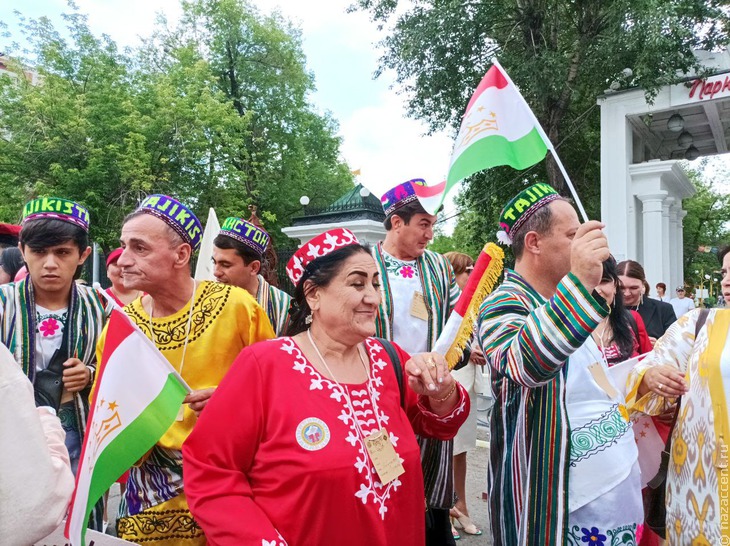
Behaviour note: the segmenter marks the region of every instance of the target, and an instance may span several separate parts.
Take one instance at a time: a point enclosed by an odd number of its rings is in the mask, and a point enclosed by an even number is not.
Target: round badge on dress
[[[330,432],[328,426],[321,420],[314,417],[304,419],[299,424],[296,431],[296,437],[297,441],[301,447],[309,451],[314,451],[323,449],[329,443],[330,437]]]

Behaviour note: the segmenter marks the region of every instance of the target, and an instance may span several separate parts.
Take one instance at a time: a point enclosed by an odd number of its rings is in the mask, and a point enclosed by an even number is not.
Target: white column
[[[669,219],[669,238],[671,251],[670,258],[670,276],[673,289],[683,282],[681,271],[681,266],[680,253],[682,248],[683,242],[679,235],[678,222],[679,224],[679,215],[681,211],[681,201],[676,199],[670,210]]]
[[[664,261],[663,274],[662,278],[655,281],[652,285],[652,293],[654,293],[656,282],[663,282],[671,286],[674,282],[672,278],[672,268],[673,256],[675,252],[674,243],[673,239],[671,238],[670,223],[671,208],[676,200],[673,197],[669,196],[664,199],[662,207],[662,252]]]
[[[643,266],[645,270],[648,282],[652,287],[664,277],[665,267],[664,268],[665,258],[663,250],[663,210],[663,203],[669,192],[663,191],[636,195],[642,202],[643,242]]]
[[[630,191],[630,179],[628,167],[632,160],[633,151],[632,134],[623,105],[608,102],[601,104],[601,219],[606,226],[605,231],[615,258],[619,261],[632,256],[630,242],[634,236],[634,223],[628,219],[634,217],[634,203]]]
[[[676,285],[684,284],[685,277],[684,268],[683,235],[683,219],[687,214],[687,210],[679,210],[677,215],[678,219],[677,227],[678,269],[679,280]]]

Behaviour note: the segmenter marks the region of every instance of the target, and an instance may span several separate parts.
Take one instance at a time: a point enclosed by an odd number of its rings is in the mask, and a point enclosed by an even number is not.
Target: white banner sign
[[[86,534],[86,538],[87,546],[117,546],[125,544],[132,544],[132,543],[118,538],[100,533],[89,529]],[[36,542],[34,546],[70,546],[69,542],[64,536],[65,520],[54,532],[45,538]]]

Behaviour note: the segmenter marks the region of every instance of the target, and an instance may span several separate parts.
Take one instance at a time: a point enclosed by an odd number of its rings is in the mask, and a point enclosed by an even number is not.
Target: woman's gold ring
[[[433,359],[434,358],[428,358],[427,361],[427,365],[431,368],[436,368],[437,366]]]
[[[658,389],[661,390],[663,389],[663,384],[660,383],[658,386]]]

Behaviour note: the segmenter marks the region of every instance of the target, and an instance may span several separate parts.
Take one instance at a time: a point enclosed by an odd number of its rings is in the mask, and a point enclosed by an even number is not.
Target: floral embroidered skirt
[[[615,487],[591,502],[569,514],[569,522],[566,546],[584,546],[588,544],[592,546],[638,546],[643,523],[643,508],[641,495],[636,493],[641,491],[640,471],[636,463],[627,478]]]

